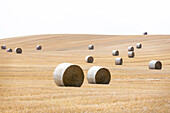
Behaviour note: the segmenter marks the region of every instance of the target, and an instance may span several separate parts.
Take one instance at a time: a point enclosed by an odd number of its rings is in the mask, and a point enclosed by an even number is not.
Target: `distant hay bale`
[[[15,52],[19,54],[23,53],[22,52],[22,49],[17,47],[16,49],[15,47]]]
[[[149,69],[154,69],[161,70],[162,68],[162,63],[160,61],[152,60],[149,62]]]
[[[142,44],[141,43],[137,43],[136,46],[137,50],[138,49],[142,48]]]
[[[85,59],[86,62],[89,63],[93,63],[94,60],[92,56],[86,56]]]
[[[112,53],[113,56],[119,56],[119,51],[117,50],[113,50]]]
[[[13,49],[9,48],[8,47],[7,52],[12,52],[12,50]]]
[[[36,49],[39,50],[43,49],[42,48],[42,46],[41,45],[37,45]]]
[[[93,50],[94,49],[94,45],[89,45],[88,48],[89,50]]]
[[[1,49],[6,49],[6,47],[7,46],[3,45],[2,44]]]
[[[134,51],[129,51],[128,53],[128,57],[131,58],[133,58],[135,55]]]
[[[133,46],[129,46],[128,49],[128,51],[134,51],[134,47]]]
[[[148,33],[146,32],[144,32],[143,35],[148,35]]]
[[[84,74],[82,69],[77,65],[76,65],[69,63],[62,63],[58,65],[55,69],[53,75],[54,81],[56,85],[61,86],[70,86],[79,87],[83,84],[84,78]]]
[[[98,66],[94,66],[92,67],[88,70],[87,77],[88,83],[95,84],[109,84],[110,80],[111,80],[111,76],[109,70],[105,68]]]
[[[116,58],[115,61],[115,65],[122,65],[123,63],[123,59],[121,58]]]

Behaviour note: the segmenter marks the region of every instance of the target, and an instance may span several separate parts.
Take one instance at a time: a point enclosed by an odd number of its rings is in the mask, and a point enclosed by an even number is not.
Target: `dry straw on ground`
[[[87,74],[87,77],[88,83],[95,84],[109,84],[110,80],[111,80],[111,76],[109,70],[105,68],[98,66],[94,66],[90,68]]]
[[[149,62],[149,69],[154,69],[161,70],[162,68],[162,63],[159,61],[153,60]]]
[[[77,65],[76,65],[69,63],[62,63],[58,65],[55,69],[53,75],[54,81],[56,85],[61,86],[70,86],[79,87],[83,84],[84,78],[84,74],[82,68]]]

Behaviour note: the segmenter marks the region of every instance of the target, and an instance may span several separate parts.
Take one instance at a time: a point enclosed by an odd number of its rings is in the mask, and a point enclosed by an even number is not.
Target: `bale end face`
[[[113,50],[112,53],[113,56],[119,56],[119,51],[117,50]]]
[[[84,74],[82,69],[77,65],[72,64],[68,63],[61,63],[63,64],[59,64],[54,71],[53,75],[54,79],[54,83],[55,81],[56,85],[61,86],[66,86],[79,87],[83,84],[84,78]]]
[[[149,62],[149,69],[153,69],[160,70],[162,69],[162,63],[159,61],[153,60]]]
[[[123,65],[123,59],[121,58],[116,58],[115,61],[115,65]]]
[[[109,70],[105,68],[98,66],[94,66],[90,68],[87,74],[87,77],[88,83],[93,84],[109,84],[111,79],[111,76]]]
[[[23,53],[22,52],[22,49],[20,48],[15,48],[15,52],[19,54]]]
[[[93,63],[94,59],[92,56],[86,56],[85,59],[86,63]]]

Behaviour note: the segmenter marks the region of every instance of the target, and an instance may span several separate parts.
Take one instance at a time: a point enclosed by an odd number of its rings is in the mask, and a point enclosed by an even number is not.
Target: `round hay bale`
[[[162,68],[162,63],[159,61],[153,60],[149,62],[149,69],[154,69],[161,70]]]
[[[119,56],[119,51],[117,50],[113,50],[112,53],[113,56]]]
[[[94,45],[89,45],[88,48],[89,50],[93,50],[94,49]]]
[[[128,57],[131,58],[133,58],[135,55],[134,51],[129,51],[128,53]]]
[[[20,48],[15,48],[15,52],[19,54],[23,53],[22,52],[22,49]]]
[[[7,52],[12,52],[12,50],[13,49],[9,48],[8,47]]]
[[[128,49],[128,51],[134,51],[134,47],[133,46],[129,46]]]
[[[121,58],[116,58],[115,61],[115,65],[122,65],[123,63],[123,59]]]
[[[42,46],[41,45],[37,45],[36,49],[39,50],[43,49],[42,48]]]
[[[84,78],[84,74],[82,69],[77,65],[76,65],[69,63],[62,63],[58,65],[55,69],[53,75],[54,81],[56,85],[61,86],[70,86],[79,87],[83,84]]]
[[[88,70],[87,77],[88,83],[93,84],[109,84],[110,80],[111,80],[111,76],[109,70],[105,68],[98,66],[94,66],[92,67]]]
[[[144,32],[143,35],[148,35],[148,33],[146,32]]]
[[[137,49],[141,49],[142,48],[142,44],[141,43],[137,43],[136,46]]]
[[[92,56],[86,56],[85,59],[86,62],[89,63],[93,63],[94,60]]]
[[[2,44],[1,49],[6,49],[6,47],[7,46],[3,45]]]

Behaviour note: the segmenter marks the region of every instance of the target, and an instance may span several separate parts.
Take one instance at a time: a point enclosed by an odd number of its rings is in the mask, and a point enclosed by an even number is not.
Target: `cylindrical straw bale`
[[[135,55],[134,51],[129,51],[128,53],[128,57],[131,58],[133,58]]]
[[[36,49],[39,50],[43,49],[42,48],[42,46],[41,45],[37,45]]]
[[[136,46],[137,50],[138,49],[142,48],[142,44],[141,43],[137,43]]]
[[[162,63],[159,61],[153,60],[149,62],[149,69],[154,69],[161,70],[162,68]]]
[[[144,31],[143,35],[147,35],[149,33],[145,32]]]
[[[2,44],[1,49],[6,49],[6,47],[7,46],[3,45]]]
[[[77,65],[76,65],[69,63],[62,63],[58,65],[55,69],[53,75],[54,81],[56,85],[61,86],[66,86],[79,87],[83,84],[84,78],[84,74],[82,68]]]
[[[13,49],[9,48],[8,47],[7,52],[12,52],[12,50]]]
[[[15,52],[19,54],[23,53],[22,52],[22,49],[17,47],[16,49],[15,47]]]
[[[98,66],[94,66],[90,68],[87,74],[87,77],[88,83],[95,84],[109,84],[110,80],[111,80],[111,76],[109,70],[105,68]]]
[[[119,56],[119,51],[117,50],[113,50],[112,53],[113,56]]]
[[[134,47],[133,46],[129,46],[128,49],[128,51],[134,51]]]
[[[94,49],[94,45],[89,45],[88,48],[89,50],[93,50]]]
[[[94,60],[92,56],[86,56],[85,59],[86,62],[89,63],[93,63]]]
[[[115,65],[122,65],[123,63],[123,59],[121,58],[116,58],[115,61]]]

